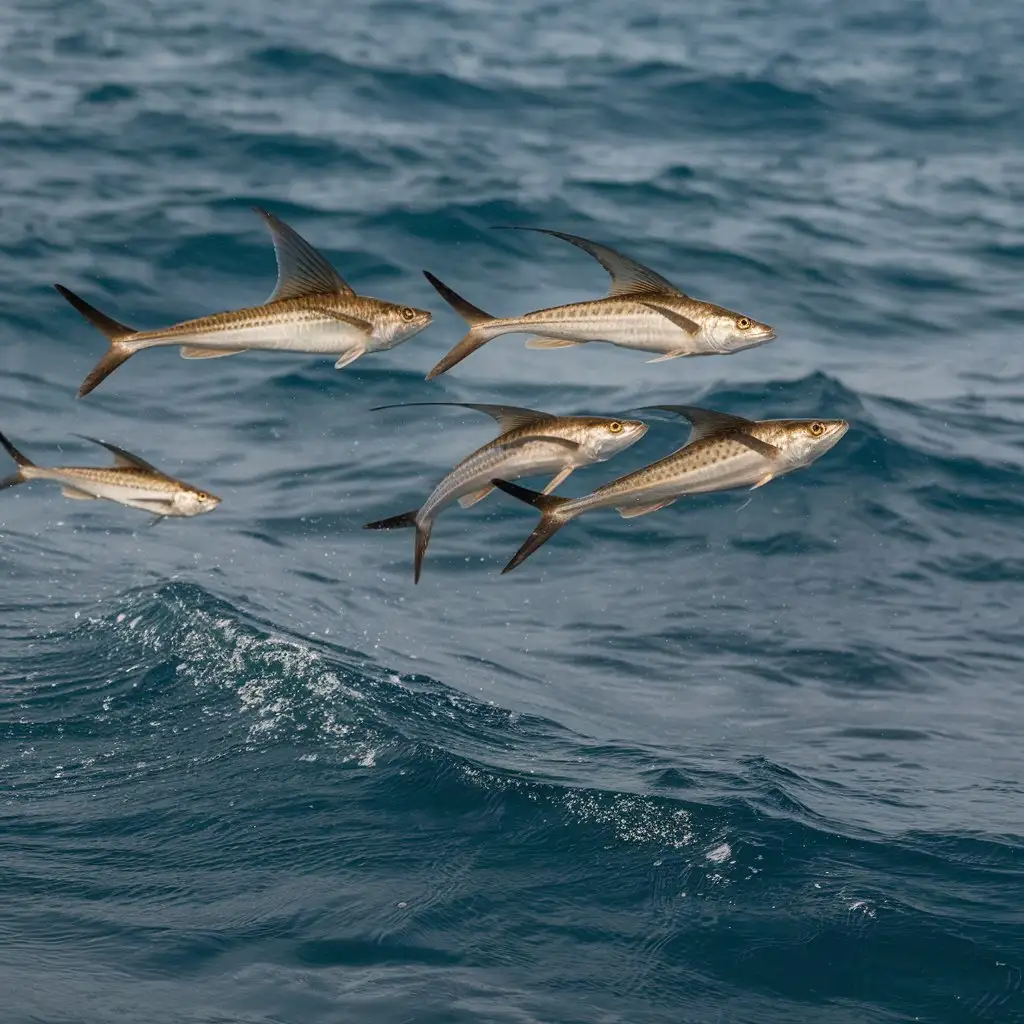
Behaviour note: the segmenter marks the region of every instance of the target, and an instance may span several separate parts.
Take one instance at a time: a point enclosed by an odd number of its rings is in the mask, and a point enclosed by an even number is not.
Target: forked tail
[[[429,272],[423,271],[426,278],[440,294],[470,326],[470,330],[429,372],[426,379],[429,380],[447,371],[460,362],[473,352],[503,332],[501,328],[494,329],[498,320],[467,301]]]
[[[0,442],[13,459],[18,468],[17,472],[8,476],[0,481],[0,490],[8,488],[24,482],[27,478],[23,469],[34,467],[34,464],[15,447],[4,435],[0,432]]]
[[[421,574],[424,557],[429,541],[433,523],[429,520],[425,521],[417,521],[418,509],[406,513],[365,524],[364,529],[377,530],[387,530],[405,528],[416,528],[414,558],[414,583],[418,584]]]
[[[107,352],[84,380],[78,391],[78,397],[83,397],[90,392],[137,351],[123,343],[138,332],[108,316],[62,285],[56,283],[55,288],[74,308],[107,337],[110,345]]]
[[[501,490],[537,508],[541,515],[541,520],[533,532],[515,554],[502,571],[503,574],[512,571],[545,543],[563,526],[579,513],[566,513],[564,510],[574,499],[558,497],[531,490],[500,479],[493,479],[492,483]]]

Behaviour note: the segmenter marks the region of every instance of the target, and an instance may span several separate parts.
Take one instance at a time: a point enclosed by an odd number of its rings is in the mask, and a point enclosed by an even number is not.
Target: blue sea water
[[[40,463],[97,461],[82,432],[118,443],[225,498],[213,515],[146,528],[144,516],[112,505],[67,502],[52,485],[31,484],[0,496],[0,1022],[574,1023],[1024,1021],[1024,490],[1024,374],[1020,301],[1024,259],[1024,24],[1015,3],[727,0],[714,4],[357,0],[283,5],[256,0],[12,0],[0,10],[0,428]],[[363,532],[363,522],[414,507],[453,463],[494,434],[487,418],[449,408],[370,413],[377,404],[433,400],[509,402],[559,412],[619,413],[654,402],[695,402],[749,416],[844,416],[854,427],[817,465],[754,492],[698,497],[632,523],[605,512],[576,521],[511,576],[498,573],[536,518],[502,494],[439,519],[420,586],[412,586],[410,535]],[[274,284],[273,250],[250,205],[268,206],[321,247],[359,291],[434,310],[434,325],[404,346],[336,372],[328,359],[260,353],[198,364],[163,349],[138,355],[84,401],[73,394],[105,343],[50,287],[59,280],[127,323],[147,327],[264,300]],[[774,324],[778,342],[737,356],[656,364],[609,345],[540,353],[504,337],[430,384],[423,375],[463,332],[419,272],[426,267],[499,316],[603,293],[606,276],[587,256],[552,238],[490,231],[508,222],[573,231],[635,255],[691,292]],[[685,438],[683,426],[660,419],[635,449],[566,483],[572,494],[668,452]]]

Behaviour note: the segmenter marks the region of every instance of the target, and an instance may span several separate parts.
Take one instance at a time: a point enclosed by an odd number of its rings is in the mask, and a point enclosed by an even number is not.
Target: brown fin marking
[[[494,489],[494,485],[489,485],[479,490],[462,496],[458,499],[459,505],[463,508],[469,508],[487,497]]]
[[[108,338],[110,348],[84,380],[78,391],[78,397],[83,397],[89,393],[123,363],[133,355],[134,351],[123,346],[122,342],[138,332],[108,316],[62,285],[56,283],[55,288],[76,310]]]
[[[520,226],[502,226],[503,230],[526,230],[551,235],[561,239],[585,251],[600,263],[611,277],[609,296],[667,293],[678,295],[683,294],[678,288],[658,273],[611,248],[576,235],[548,229]]]
[[[674,503],[677,499],[671,498],[664,501],[646,505],[629,506],[618,508],[620,516],[624,519],[630,519],[642,516],[657,511]]]
[[[98,500],[96,495],[91,494],[71,485],[66,485],[62,487],[62,494],[66,497],[75,500]]]
[[[414,583],[418,584],[421,574],[423,561],[430,537],[432,527],[432,523],[418,521],[418,509],[377,521],[365,524],[363,529],[380,530],[387,530],[411,527],[416,529],[414,557]]]
[[[241,353],[247,350],[243,348],[235,349],[228,349],[206,348],[195,346],[182,346],[180,349],[180,354],[183,359],[208,359],[225,357]]]
[[[506,493],[537,508],[541,513],[541,520],[535,529],[503,569],[502,574],[512,571],[551,538],[571,517],[560,516],[559,511],[570,499],[554,497],[530,490],[500,479],[494,479],[491,483]]]
[[[641,303],[653,311],[658,313],[673,323],[686,333],[695,337],[701,332],[701,326],[694,321],[671,309],[655,303],[645,301]],[[673,358],[684,353],[678,352],[671,352],[659,358],[662,359]],[[656,362],[660,359],[655,359],[648,362]]]
[[[430,380],[450,369],[495,336],[488,328],[496,319],[460,296],[428,271],[424,271],[424,275],[437,291],[470,326],[470,330],[428,373],[426,379]]]

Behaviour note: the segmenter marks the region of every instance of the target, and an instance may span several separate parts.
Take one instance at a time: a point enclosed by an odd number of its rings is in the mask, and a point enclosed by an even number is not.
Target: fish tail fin
[[[501,332],[494,329],[496,318],[467,301],[429,272],[424,270],[425,277],[445,300],[470,326],[470,330],[429,372],[426,379],[431,379],[447,371]]]
[[[571,513],[566,513],[564,509],[572,499],[543,494],[500,479],[494,479],[492,483],[506,493],[537,508],[541,515],[541,520],[531,534],[503,569],[502,574],[512,571],[551,538],[557,531],[575,516]]]
[[[18,471],[0,480],[0,491],[24,482],[27,478],[24,472],[24,468],[33,468],[35,464],[20,452],[10,441],[7,437],[0,433],[0,442],[17,465]]]
[[[379,530],[387,530],[405,528],[415,528],[416,532],[414,559],[414,582],[418,584],[421,574],[423,561],[430,537],[432,526],[431,522],[418,520],[418,509],[377,521],[365,524],[364,529]]]
[[[110,344],[108,351],[84,380],[78,391],[78,397],[83,397],[89,393],[133,354],[137,350],[124,344],[126,340],[139,332],[108,316],[62,285],[56,283],[55,288],[73,307],[95,327],[106,336]]]

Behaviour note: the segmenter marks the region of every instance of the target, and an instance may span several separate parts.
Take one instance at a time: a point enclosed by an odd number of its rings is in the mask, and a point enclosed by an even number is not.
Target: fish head
[[[190,517],[207,513],[213,511],[221,502],[220,498],[210,493],[197,488],[187,487],[176,492],[173,499],[173,514],[179,516]]]
[[[582,451],[590,462],[598,462],[605,461],[637,442],[647,433],[648,425],[642,421],[636,420],[599,417],[586,417],[581,419],[580,436],[572,438],[581,444]]]
[[[752,319],[753,318],[718,307],[704,319],[704,332],[716,352],[722,354],[727,354],[758,346],[771,341],[776,337],[774,329],[770,326]]]
[[[374,325],[374,335],[381,348],[391,348],[408,340],[421,331],[431,323],[432,314],[428,311],[409,306],[404,306],[382,302],[372,318]]]
[[[818,419],[814,420],[782,420],[762,424],[767,429],[763,437],[759,430],[758,436],[782,449],[791,469],[808,466],[834,447],[849,429],[849,423],[841,419]]]

